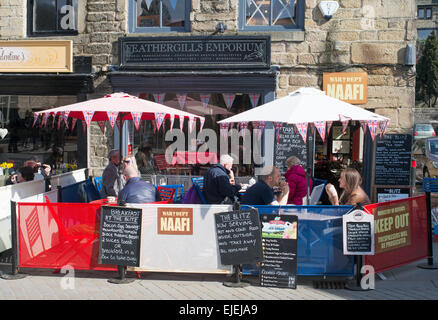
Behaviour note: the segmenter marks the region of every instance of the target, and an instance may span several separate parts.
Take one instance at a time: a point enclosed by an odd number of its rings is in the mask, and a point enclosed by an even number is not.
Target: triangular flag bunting
[[[243,140],[247,139],[246,138],[247,129],[246,131],[247,127],[248,129],[248,122],[246,121],[242,121],[244,122],[240,122],[240,128],[241,132],[243,129]]]
[[[380,136],[382,139],[385,134],[387,129],[387,128],[389,124],[389,120],[384,120],[386,121],[381,121],[379,124],[380,129],[381,133],[380,131]]]
[[[52,127],[54,130],[55,126],[56,113],[54,114],[53,114],[52,118],[53,116],[52,121]]]
[[[182,131],[183,130],[184,122],[184,116],[179,116],[180,130]]]
[[[160,103],[158,104],[163,104],[164,99],[165,95],[165,93],[154,93],[153,96],[154,96],[155,102]]]
[[[118,112],[114,111],[108,111],[107,113],[108,119],[110,123],[112,129],[113,128],[114,130],[114,125],[116,121],[118,114]]]
[[[377,131],[378,124],[378,120],[368,120],[368,125],[369,131],[371,135],[373,142]]]
[[[325,121],[316,121],[315,120],[314,125],[318,132],[323,142],[325,142],[326,132],[326,125]]]
[[[34,127],[38,119],[39,115],[35,113],[34,114],[34,118],[32,127]]]
[[[177,96],[178,102],[181,110],[183,110],[184,109],[187,95],[185,94],[176,94]]]
[[[220,133],[222,138],[225,139],[227,138],[228,134],[229,123],[222,123],[218,124],[220,125]]]
[[[200,96],[203,108],[207,108],[210,97],[210,94],[200,94]]]
[[[77,121],[77,118],[72,118],[71,132],[73,132],[75,126]]]
[[[259,121],[258,125],[259,131],[258,139],[260,140],[264,130],[266,126],[266,122],[264,121]]]
[[[328,136],[330,132],[333,122],[334,121],[326,121],[327,126],[326,129],[326,135]]]
[[[103,134],[105,134],[106,121],[97,121],[98,124]]]
[[[235,94],[229,93],[225,93],[223,94],[222,94],[228,111],[229,110],[230,110],[234,101],[235,97]]]
[[[68,118],[70,111],[65,111],[63,115],[65,126],[67,130],[68,128]]]
[[[254,94],[249,94],[249,95],[252,105],[253,108],[257,107],[260,96],[260,94],[258,93],[252,93]]]
[[[176,9],[176,5],[178,0],[170,0],[171,5],[174,11]]]
[[[282,128],[283,124],[282,122],[274,122],[275,131],[276,135],[276,138],[277,144],[279,143],[279,139],[280,129]]]
[[[302,138],[304,142],[305,144],[307,140],[307,131],[308,123],[306,122],[302,122],[304,123],[299,123],[295,124],[296,127]]]
[[[48,113],[44,113],[43,116],[41,125],[43,128],[46,124],[47,120],[49,116],[49,115]]]
[[[159,130],[163,122],[165,117],[165,113],[163,112],[155,112],[155,121],[157,130]]]
[[[360,121],[361,127],[363,131],[364,136],[366,135],[367,129],[368,126],[367,121]]]
[[[202,132],[205,121],[205,118],[199,118],[200,122],[200,131],[198,132]]]
[[[172,130],[173,128],[175,116],[176,115],[172,114],[170,116],[170,129],[168,130]]]
[[[153,0],[146,0],[146,5],[148,10],[150,10],[150,6]]]
[[[59,116],[58,115],[57,127],[58,132],[60,129],[61,121],[62,121],[64,116],[64,112],[61,112]]]
[[[83,110],[83,114],[85,122],[87,126],[87,128],[90,124],[92,120],[94,113],[94,111],[88,110],[84,111]]]
[[[142,115],[142,112],[131,112],[131,115],[135,125],[136,130],[139,130],[139,127]]]
[[[188,126],[190,134],[191,133],[192,133],[195,121],[194,117],[190,116],[189,117]]]

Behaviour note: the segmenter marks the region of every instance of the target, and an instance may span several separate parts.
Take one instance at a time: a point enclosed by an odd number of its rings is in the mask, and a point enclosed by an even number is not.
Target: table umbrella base
[[[16,274],[2,274],[1,277],[4,280],[17,280],[25,278],[27,276],[26,274],[18,273]]]
[[[135,279],[129,279],[125,278],[123,279],[117,278],[112,279],[106,280],[110,283],[117,284],[126,284],[131,283],[135,281]]]

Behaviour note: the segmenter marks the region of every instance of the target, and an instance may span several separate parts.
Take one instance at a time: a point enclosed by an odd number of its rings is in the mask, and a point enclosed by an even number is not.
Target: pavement
[[[6,300],[173,300],[182,303],[188,301],[205,301],[209,300],[232,301],[239,303],[244,301],[297,300],[438,300],[438,269],[426,269],[418,268],[418,264],[427,264],[427,260],[423,259],[385,272],[375,277],[375,289],[366,291],[353,291],[345,288],[339,289],[334,285],[320,286],[315,286],[312,278],[298,277],[297,289],[264,287],[259,286],[257,277],[244,275],[242,280],[249,282],[249,286],[238,288],[228,287],[223,284],[231,279],[224,275],[205,274],[141,273],[141,279],[137,279],[135,272],[128,272],[127,278],[134,281],[127,284],[115,284],[107,281],[119,275],[115,272],[66,270],[62,273],[54,274],[52,269],[22,269],[19,273],[25,273],[27,277],[17,280],[5,280],[0,278],[0,302]],[[438,243],[434,243],[434,261],[438,266]],[[3,274],[5,269],[3,265]]]

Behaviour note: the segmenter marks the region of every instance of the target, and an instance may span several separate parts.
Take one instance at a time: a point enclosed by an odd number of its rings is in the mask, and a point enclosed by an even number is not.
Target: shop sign
[[[0,72],[72,72],[73,60],[72,51],[73,53],[73,42],[70,40],[45,40],[41,41],[35,40],[28,40],[24,41],[0,41]]]
[[[157,218],[158,234],[184,235],[193,235],[193,208],[157,208]]]
[[[129,37],[119,38],[119,62],[121,70],[128,69],[214,69],[222,68],[227,69],[270,68],[270,36],[228,36],[218,37],[192,36],[190,37]]]
[[[363,72],[359,73],[323,73],[323,90],[327,95],[352,104],[363,104],[367,103],[367,73]]]
[[[377,207],[374,212],[375,222],[375,236],[376,240],[375,249],[376,254],[408,246],[411,244],[410,206],[409,202],[401,202],[382,207]]]

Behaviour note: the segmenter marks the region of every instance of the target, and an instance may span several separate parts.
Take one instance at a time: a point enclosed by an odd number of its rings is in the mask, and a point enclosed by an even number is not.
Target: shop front
[[[87,149],[86,136],[81,129],[81,125],[65,121],[61,115],[46,119],[45,124],[41,126],[41,119],[34,119],[34,112],[42,110],[55,106],[86,100],[86,94],[93,92],[93,78],[91,74],[91,61],[80,57],[73,57],[73,41],[43,40],[41,41],[1,41],[0,47],[0,124],[2,133],[0,143],[0,161],[2,169],[19,168],[28,160],[32,158],[51,165],[53,170],[58,173],[73,168],[87,168]]]

